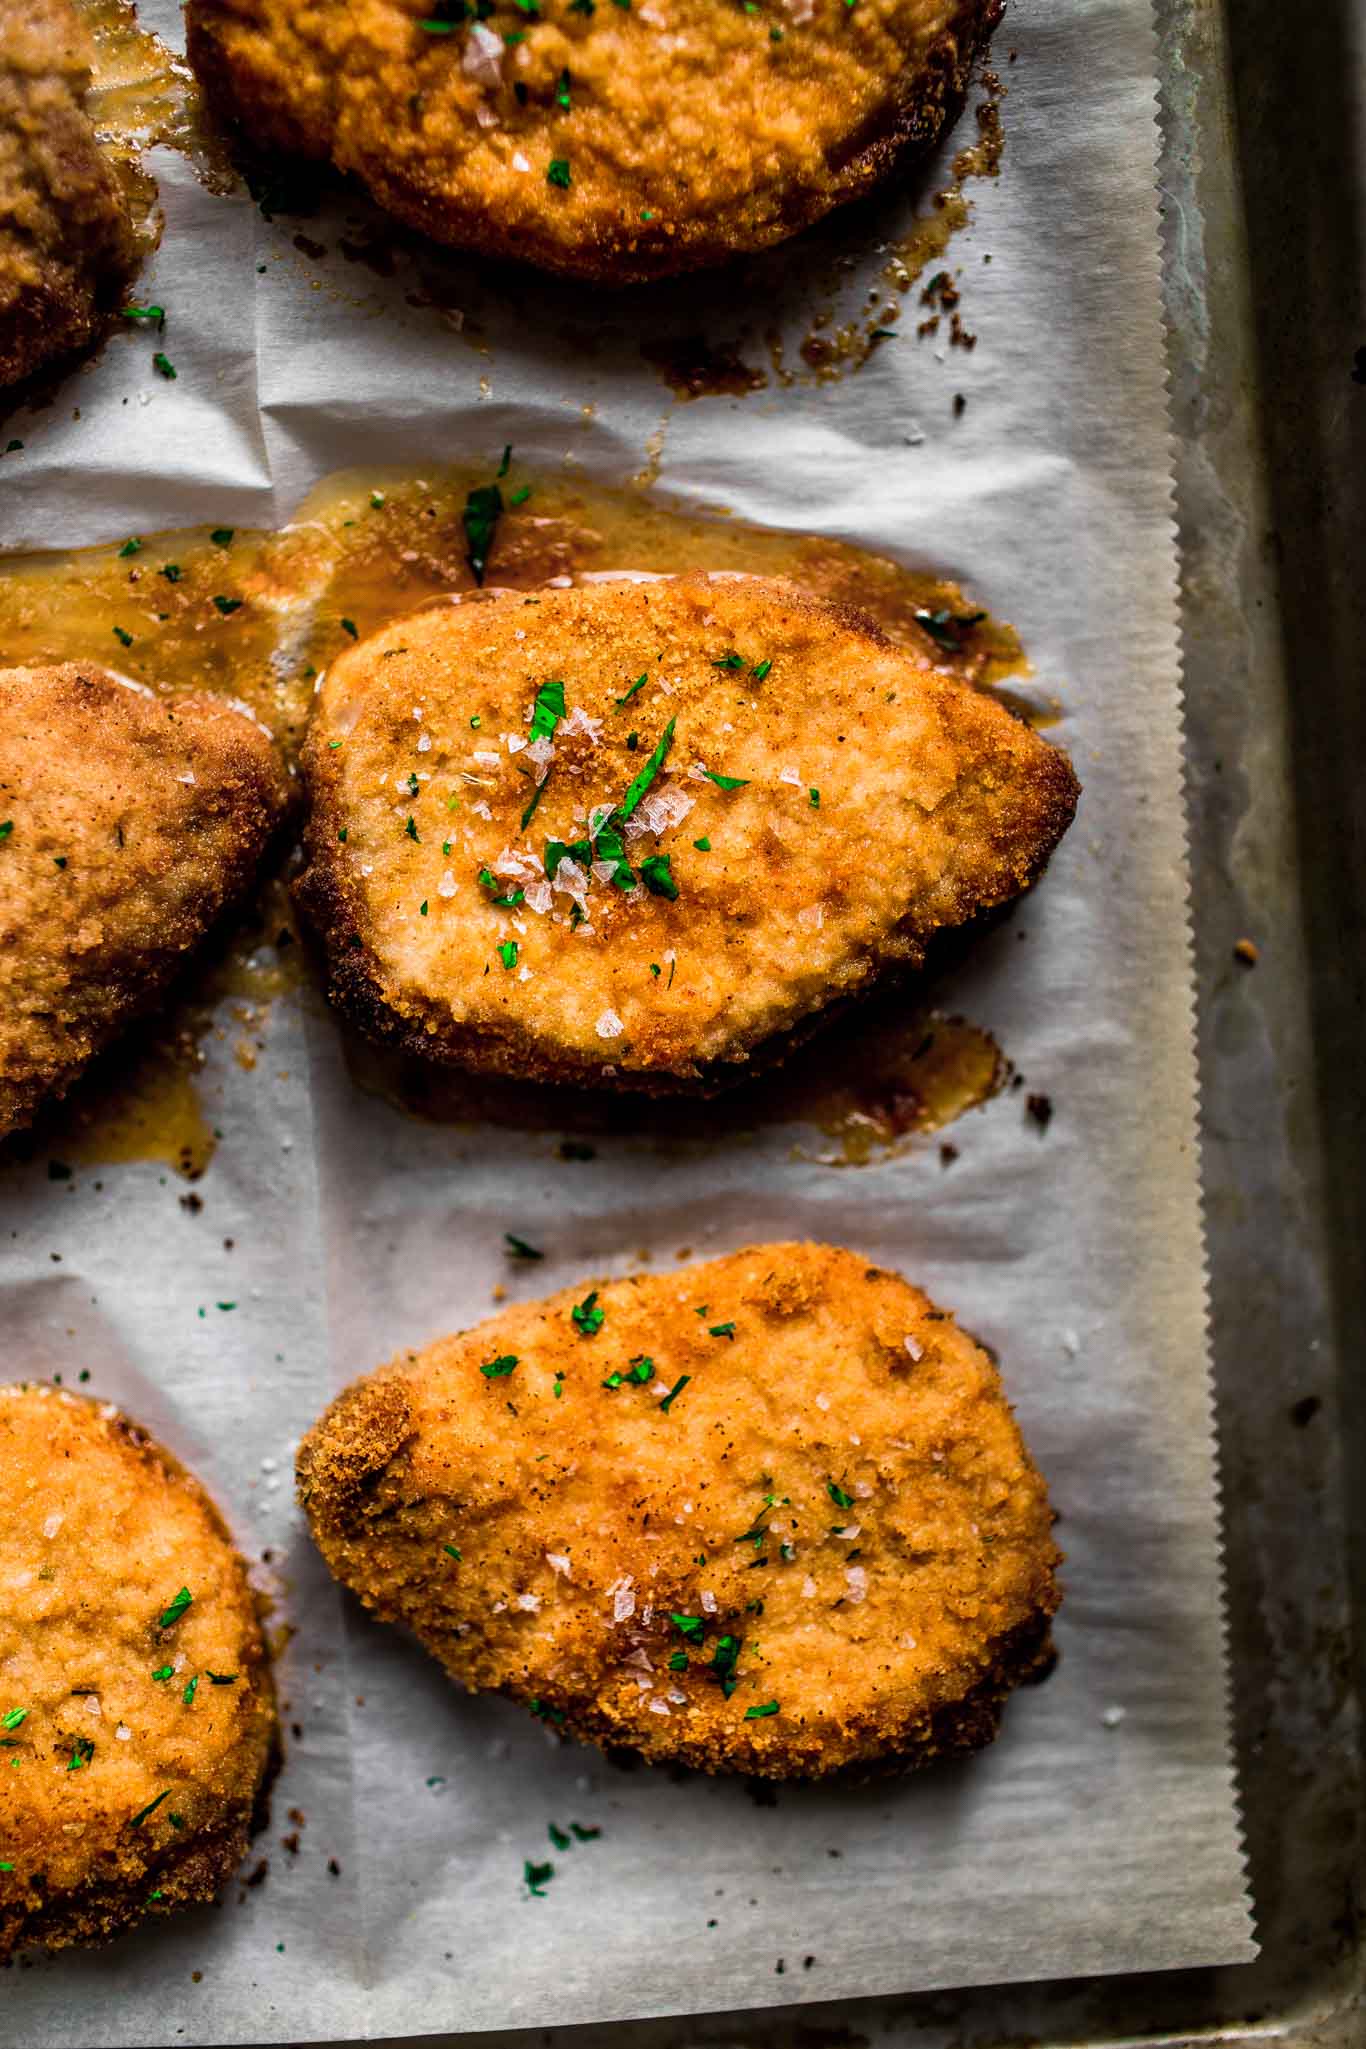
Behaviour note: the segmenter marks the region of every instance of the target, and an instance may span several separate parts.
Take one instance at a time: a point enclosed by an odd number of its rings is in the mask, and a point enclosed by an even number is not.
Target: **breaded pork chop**
[[[0,671],[0,1137],[28,1124],[45,1098],[62,1095],[88,1061],[156,1000],[216,919],[249,885],[288,801],[285,776],[269,736],[245,712],[210,696],[162,698],[94,667],[70,665]]]
[[[0,388],[27,376],[44,362],[92,344],[139,263],[139,254],[127,206],[110,163],[100,149],[83,104],[90,77],[90,44],[69,0],[5,0],[0,9]]]
[[[871,623],[776,581],[707,574],[465,599],[395,621],[336,660],[324,679],[303,755],[311,800],[301,900],[326,942],[333,999],[366,1029],[424,1057],[510,1075],[653,1090],[726,1086],[754,1059],[894,964],[919,964],[932,934],[1009,900],[1033,881],[1071,818],[1078,785],[1066,757],[995,703],[924,658],[892,646]]]
[[[972,62],[1001,12],[999,0],[797,0],[750,12],[732,0],[650,0],[650,4],[523,5],[405,0],[188,0],[189,53],[201,77],[260,146],[328,160],[361,178],[382,206],[438,240],[614,285],[699,267],[778,242],[889,176],[908,153],[931,142],[965,91]]]
[[[0,1962],[22,1948],[104,1940],[144,1917],[210,1898],[239,1865],[276,1740],[275,1698],[257,1611],[244,1566],[212,1502],[180,1463],[114,1408],[43,1385],[0,1386],[0,1889]]]
[[[462,1686],[506,1692],[576,1737],[707,1770],[802,1778],[881,1765],[907,1767],[991,1741],[1008,1690],[1047,1661],[1049,1620],[1059,1603],[1049,1503],[986,1353],[918,1290],[851,1252],[814,1244],[773,1244],[679,1271],[574,1290],[504,1312],[473,1330],[401,1357],[343,1392],[304,1441],[298,1457],[299,1494],[328,1567],[382,1620],[404,1623]]]

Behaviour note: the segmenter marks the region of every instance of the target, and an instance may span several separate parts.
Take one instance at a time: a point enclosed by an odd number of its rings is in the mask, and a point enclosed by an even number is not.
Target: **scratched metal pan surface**
[[[1261,1958],[1232,1970],[1170,1973],[538,2034],[543,2049],[569,2049],[588,2033],[606,2049],[692,2049],[692,2045],[934,2045],[1284,2042],[1305,2049],[1357,2049],[1365,2038],[1362,1701],[1366,1694],[1366,1488],[1366,1391],[1356,1367],[1366,1304],[1366,1074],[1359,1047],[1366,1006],[1366,699],[1360,689],[1366,585],[1351,565],[1366,519],[1366,16],[1357,0],[1286,9],[1281,0],[1159,0],[1163,86],[1166,289],[1183,586],[1188,768],[1203,1101],[1203,1158],[1223,1476],[1235,1729]],[[529,2049],[529,2035],[482,2036],[486,2049]],[[1234,957],[1240,939],[1255,942],[1255,966]]]

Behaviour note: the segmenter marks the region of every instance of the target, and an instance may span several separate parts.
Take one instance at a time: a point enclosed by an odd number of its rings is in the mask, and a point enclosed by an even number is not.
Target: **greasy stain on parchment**
[[[404,473],[346,472],[322,481],[281,531],[202,527],[119,538],[100,548],[9,558],[0,585],[0,667],[63,660],[96,662],[160,692],[209,690],[241,702],[274,732],[288,759],[296,756],[319,675],[336,653],[393,617],[473,586],[462,514],[471,488],[490,483],[492,465]],[[726,568],[783,577],[870,615],[890,637],[1041,726],[1057,716],[1057,703],[1028,688],[1028,664],[1013,628],[986,615],[955,584],[839,540],[767,529],[665,503],[647,492],[584,485],[525,472],[515,461],[500,485],[503,501],[485,586],[523,588],[624,568],[649,571]],[[264,1008],[298,978],[286,892],[278,885],[188,992],[73,1091],[47,1143],[63,1159],[157,1158],[186,1174],[202,1172],[215,1141],[195,1088],[207,1035],[235,1032],[239,1063],[251,1066]],[[869,1005],[819,1037],[819,1055],[803,1053],[751,1088],[743,1113],[757,1122],[807,1123],[833,1140],[817,1157],[853,1163],[936,1127],[992,1094],[1005,1067],[997,1048],[976,1028],[920,1010],[893,1015]],[[644,1132],[657,1113],[626,1097],[610,1114]],[[542,1091],[521,1091],[538,1124],[561,1122]],[[451,1082],[452,1115],[465,1116],[469,1102]],[[437,1114],[434,1077],[421,1113]],[[728,1107],[716,1131],[736,1129]],[[412,1090],[385,1084],[387,1092],[405,1100]]]

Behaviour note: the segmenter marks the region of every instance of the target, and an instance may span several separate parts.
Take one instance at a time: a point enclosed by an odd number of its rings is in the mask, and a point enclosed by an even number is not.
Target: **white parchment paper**
[[[675,408],[636,348],[640,330],[735,337],[748,319],[799,318],[832,251],[848,251],[855,300],[916,197],[902,192],[726,279],[620,300],[444,265],[468,312],[463,337],[423,297],[412,261],[384,280],[340,256],[341,211],[303,224],[325,259],[295,250],[297,224],[203,192],[178,157],[157,153],[168,231],[142,292],[168,307],[174,385],[151,371],[152,337],[123,336],[45,412],[10,425],[26,446],[0,465],[0,544],[63,545],[188,521],[270,521],[333,467],[489,456],[626,478],[667,411],[663,490],[936,565],[1023,633],[1086,788],[1078,819],[1039,890],[979,945],[937,998],[990,1029],[1055,1114],[1042,1136],[1009,1092],[956,1126],[951,1172],[932,1143],[854,1171],[794,1159],[792,1130],[751,1129],[710,1147],[599,1137],[593,1160],[563,1161],[553,1133],[421,1126],[351,1085],[331,1018],[278,1005],[255,1076],[216,1055],[208,1086],[223,1139],[192,1216],[162,1170],[134,1164],[48,1182],[43,1161],[0,1174],[0,1285],[10,1365],[75,1374],[155,1427],[203,1474],[254,1557],[269,1548],[294,1634],[281,1667],[288,1744],[263,1884],[99,1952],[15,1970],[0,1991],[0,2033],[30,2049],[364,2038],[762,2005],[896,1990],[1242,1961],[1253,1955],[1227,1728],[1198,1192],[1172,528],[1159,318],[1153,46],[1146,0],[1018,0],[996,40],[1009,88],[1005,175],[976,189],[977,222],[953,247],[978,348],[946,358],[905,331],[856,376]],[[996,1747],[962,1766],[856,1793],[786,1788],[762,1805],[742,1786],[613,1769],[500,1702],[459,1698],[423,1656],[331,1589],[289,1500],[292,1448],[334,1387],[394,1351],[489,1313],[507,1228],[549,1251],[516,1292],[778,1235],[844,1241],[911,1274],[993,1347],[1058,1507],[1067,1562],[1058,1672],[1011,1703]],[[600,1839],[552,1852],[549,1822],[600,1825]],[[523,1859],[557,1864],[544,1899],[525,1894]],[[165,0],[145,15],[174,36]]]

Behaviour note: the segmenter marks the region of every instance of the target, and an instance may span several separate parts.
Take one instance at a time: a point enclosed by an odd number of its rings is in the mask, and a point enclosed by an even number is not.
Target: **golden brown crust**
[[[100,149],[84,106],[90,76],[89,42],[68,0],[8,0],[0,13],[0,388],[28,376],[44,362],[91,345],[138,265],[139,255],[129,213],[110,163]]]
[[[459,1684],[523,1700],[569,1735],[701,1769],[794,1778],[908,1767],[991,1740],[1006,1693],[1044,1664],[1058,1593],[1048,1499],[986,1354],[916,1288],[848,1251],[809,1243],[757,1246],[698,1267],[567,1291],[400,1358],[345,1390],[305,1438],[298,1457],[299,1494],[329,1569],[382,1620],[405,1624]]]
[[[936,137],[966,91],[972,65],[1002,13],[1000,0],[800,0],[753,17],[725,0],[658,0],[633,8],[559,9],[523,19],[524,41],[499,53],[496,24],[463,24],[450,36],[423,33],[421,8],[404,0],[356,0],[300,10],[285,0],[189,0],[189,57],[212,94],[262,147],[323,159],[359,176],[386,209],[438,240],[610,285],[643,281],[771,246],[867,191]],[[548,182],[551,161],[570,165],[568,188]]]
[[[269,736],[244,711],[211,696],[159,698],[92,665],[0,670],[0,1137],[30,1122],[44,1098],[62,1095],[89,1060],[157,999],[220,914],[247,889],[288,803],[288,782]]]
[[[146,1433],[111,1407],[46,1386],[0,1386],[0,1713],[4,1727],[0,1791],[0,1963],[22,1948],[103,1941],[144,1917],[210,1898],[239,1865],[278,1739],[273,1686],[254,1595],[222,1519],[196,1479]],[[183,1587],[193,1598],[163,1629]]]
[[[714,1090],[739,1080],[890,969],[919,965],[931,936],[1010,900],[1034,881],[1072,817],[1078,786],[1067,757],[993,702],[924,658],[894,647],[867,619],[775,580],[698,575],[469,599],[397,620],[338,659],[325,677],[302,757],[310,801],[299,900],[325,942],[332,999],[366,1031],[417,1056],[497,1074],[653,1091]],[[634,867],[667,854],[679,898],[617,889],[600,874],[574,899],[582,859],[546,876],[547,843],[581,840],[586,813],[620,800],[672,718],[673,743],[655,780],[622,832]],[[550,678],[564,681],[566,707],[533,818],[521,823],[546,761],[525,745],[534,693]],[[745,780],[721,790],[702,769]],[[492,901],[524,889],[521,906]]]

